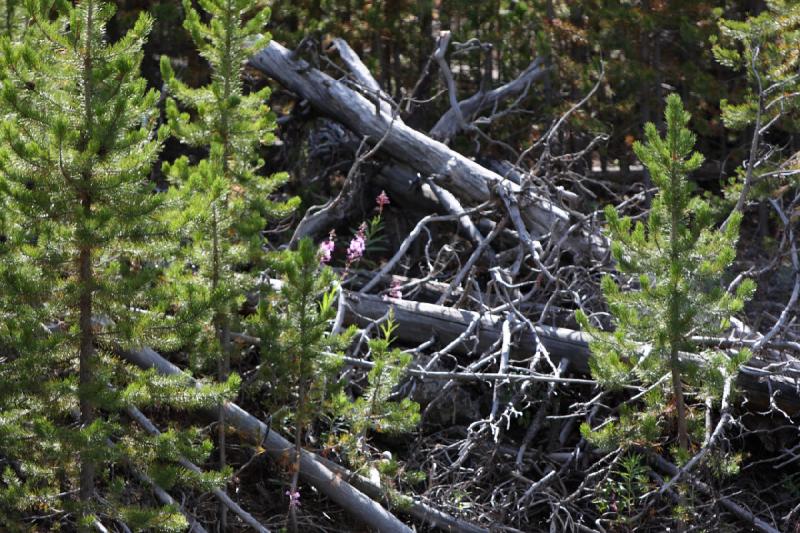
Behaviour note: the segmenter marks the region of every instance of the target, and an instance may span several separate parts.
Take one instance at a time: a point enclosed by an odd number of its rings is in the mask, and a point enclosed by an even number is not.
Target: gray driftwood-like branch
[[[334,38],[333,44],[339,53],[340,57],[347,67],[359,85],[361,90],[365,92],[372,98],[376,100],[382,112],[391,115],[395,113],[392,98],[383,91],[377,81],[355,52],[343,38]],[[398,116],[396,120],[401,121]]]
[[[271,533],[268,529],[257,521],[253,516],[232,500],[224,490],[215,487],[212,492],[227,508],[231,510],[255,531],[259,533]],[[161,433],[153,423],[137,408],[130,405],[127,409],[127,413],[151,435],[158,437]],[[199,474],[203,471],[195,464],[185,458],[181,457],[178,462],[185,468],[191,471]]]
[[[179,503],[172,498],[170,494],[161,487],[151,478],[145,473],[132,466],[131,471],[141,482],[150,486],[154,494],[162,504],[173,506],[181,510],[189,525],[189,533],[207,533],[207,531],[195,518],[185,511]]]
[[[411,533],[412,530],[379,504],[355,488],[325,466],[311,453],[302,451],[300,471],[302,478],[354,516],[369,526],[383,532]],[[229,402],[224,405],[226,422],[248,439],[265,448],[269,456],[276,460],[291,457],[294,449],[292,444],[274,431],[270,431],[265,424],[233,403]],[[183,375],[182,370],[165,359],[149,347],[136,350],[121,351],[120,355],[130,362],[143,368],[153,368],[166,375]],[[187,383],[193,382],[187,374]],[[216,407],[211,411],[216,417]]]
[[[458,196],[474,202],[483,202],[490,198],[492,189],[499,184],[505,184],[512,193],[519,194],[521,187],[426,135],[392,119],[391,115],[384,112],[363,96],[341,82],[316,69],[301,59],[293,57],[292,52],[272,40],[269,45],[250,58],[251,65],[307,100],[318,110],[340,122],[359,135],[367,137],[374,143],[386,136],[381,150],[425,176],[433,176],[439,185],[446,188]],[[563,236],[569,227],[569,213],[546,198],[526,190],[523,202],[523,216],[532,233],[539,235],[552,232],[556,237]],[[585,251],[592,241],[588,237],[579,242],[567,241],[571,248]]]
[[[503,317],[499,315],[485,314],[481,317],[477,312],[421,302],[402,300],[386,300],[374,295],[348,293],[348,305],[345,322],[365,326],[385,316],[389,309],[393,309],[395,322],[399,325],[396,334],[399,340],[413,345],[423,343],[435,335],[439,345],[446,345],[459,337],[477,319],[478,323],[475,341],[455,346],[453,352],[464,354],[486,351],[501,338]],[[747,400],[759,407],[768,407],[775,405],[791,415],[800,413],[800,392],[798,388],[800,368],[787,364],[770,367],[770,362],[758,358],[754,358],[741,368],[736,381],[738,388],[745,393]],[[574,330],[547,326],[536,326],[536,336],[527,331],[522,332],[512,347],[512,354],[529,355],[536,352],[537,336],[554,360],[565,359],[569,361],[571,370],[581,374],[588,374],[590,353],[587,335]]]
[[[518,96],[526,92],[533,83],[543,78],[548,71],[544,66],[544,58],[538,56],[531,63],[517,78],[505,84],[490,91],[480,92],[451,106],[445,114],[439,119],[430,132],[431,137],[444,142],[448,142],[460,132],[475,115],[484,111],[496,108],[501,102]],[[435,56],[441,67],[444,60],[444,55],[449,39],[449,34],[446,39],[441,37]],[[449,77],[449,70],[441,69]],[[451,99],[455,99],[455,94],[451,93]],[[450,84],[448,82],[448,90],[452,90]]]
[[[489,533],[487,529],[465,522],[415,499],[410,505],[408,512],[423,522],[435,525],[444,531],[464,533]],[[375,484],[369,479],[351,471],[323,457],[317,458],[332,471],[338,474],[368,495],[376,499],[382,499],[386,497],[385,490]]]

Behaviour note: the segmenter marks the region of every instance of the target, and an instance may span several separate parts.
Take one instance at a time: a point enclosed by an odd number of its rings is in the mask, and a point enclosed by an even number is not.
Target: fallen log
[[[293,447],[288,441],[270,431],[262,422],[234,404],[229,404],[231,410],[237,413],[237,417],[227,419],[229,424],[246,437],[264,447],[270,455],[279,457]],[[312,461],[331,471],[337,478],[342,477],[344,481],[339,480],[340,485],[350,483],[367,495],[374,499],[386,499],[386,494],[382,488],[374,485],[371,481],[325,458],[303,451],[306,461],[301,464],[301,477],[327,494],[320,486],[314,483],[314,478],[308,478],[309,474],[303,467],[308,461]],[[455,531],[469,533],[484,533],[488,530],[459,519],[414,499],[407,511],[421,522],[434,525],[446,531]],[[179,368],[165,360],[156,352],[148,348],[135,351],[120,352],[127,360],[142,367],[153,368],[165,374],[174,375],[181,372]],[[128,412],[149,431],[154,432],[154,426],[135,408]],[[275,440],[282,449],[277,450],[271,446]],[[258,343],[258,339],[249,338],[250,342]],[[262,438],[267,432],[267,439]]]
[[[465,522],[416,500],[410,504],[409,512],[423,522],[435,525],[445,531],[464,533],[489,533],[487,529]],[[376,499],[386,498],[385,490],[374,484],[370,479],[353,472],[330,460],[321,457],[318,459],[330,469],[338,474],[368,495]]]
[[[161,487],[151,478],[143,472],[135,468],[131,468],[133,473],[142,483],[149,485],[160,502],[164,505],[168,505],[173,506],[179,509],[186,519],[189,526],[189,533],[207,533],[207,530],[192,516],[183,509],[181,505],[176,501]]]
[[[382,532],[392,532],[411,533],[412,530],[380,505],[355,488],[318,461],[312,453],[302,451],[300,473],[302,478],[365,524]],[[270,430],[265,424],[233,403],[229,402],[224,405],[225,417],[228,424],[250,440],[265,448],[267,454],[275,460],[282,460],[293,456],[294,445],[275,432]],[[149,347],[136,350],[121,351],[120,355],[130,362],[143,368],[153,368],[166,375],[183,375],[182,370],[165,359]],[[187,374],[187,380],[191,383],[195,382]],[[216,417],[217,408],[212,410]]]
[[[487,350],[502,337],[502,316],[489,314],[480,315],[476,312],[426,303],[394,299],[388,300],[373,295],[348,293],[345,322],[363,327],[385,316],[391,307],[398,327],[395,334],[402,343],[420,344],[435,336],[438,345],[445,345],[460,337],[473,321],[478,321],[474,342],[457,346],[452,352],[464,355]],[[792,416],[800,413],[800,366],[795,362],[783,362],[773,371],[774,362],[754,357],[740,369],[736,384],[748,402],[759,408],[777,407]],[[580,374],[588,374],[590,353],[587,336],[579,331],[548,326],[536,326],[536,335],[526,330],[520,334],[512,349],[512,353],[527,355],[535,353],[538,341],[542,343],[555,363],[562,358],[569,361],[571,370]]]
[[[392,157],[426,176],[434,176],[438,184],[459,196],[475,202],[483,202],[490,198],[492,189],[501,184],[515,194],[521,194],[519,186],[424,134],[400,122],[345,84],[314,68],[275,41],[271,41],[269,45],[250,58],[251,65],[309,101],[315,108],[337,120],[361,136],[366,136],[374,143],[386,136],[382,149]],[[526,191],[521,199],[525,221],[536,235],[553,233],[557,238],[563,236],[569,227],[569,213],[548,199]],[[588,237],[579,242],[568,241],[571,248],[585,252],[594,242],[595,248],[600,241]]]

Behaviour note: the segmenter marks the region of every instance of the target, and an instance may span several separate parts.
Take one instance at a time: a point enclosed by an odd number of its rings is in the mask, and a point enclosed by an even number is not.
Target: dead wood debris
[[[792,289],[767,327],[751,328],[740,321],[727,338],[695,340],[727,349],[751,347],[755,357],[727,384],[721,412],[707,418],[707,440],[681,468],[651,453],[650,491],[633,505],[639,514],[626,517],[615,511],[616,500],[602,513],[596,499],[616,495],[602,489],[619,471],[623,450],[594,450],[580,435],[581,422],[596,428],[615,418],[622,403],[635,404],[646,391],[639,386],[614,394],[599,389],[589,376],[587,340],[575,330],[574,311],[581,308],[595,323],[609,325],[598,283],[602,274],[612,272],[598,210],[607,201],[636,216],[643,214],[647,191],[634,184],[624,188],[598,177],[587,161],[603,136],[586,138],[577,152],[564,149],[570,114],[588,103],[590,92],[526,149],[519,151],[489,136],[486,126],[520,106],[544,71],[539,60],[502,88],[460,101],[444,55],[451,37],[443,33],[432,55],[444,79],[451,106],[429,135],[407,126],[401,113],[410,103],[390,99],[344,40],[333,41],[344,65],[330,76],[274,42],[251,59],[251,65],[299,96],[342,133],[330,138],[335,153],[349,157],[347,179],[340,196],[307,213],[295,235],[323,236],[334,225],[358,216],[357,196],[378,183],[393,195],[392,212],[404,223],[380,268],[347,273],[339,321],[370,329],[393,312],[399,326],[397,337],[416,358],[397,396],[408,395],[424,404],[424,423],[416,437],[395,445],[408,467],[427,473],[425,487],[404,487],[417,506],[410,514],[419,521],[454,531],[617,531],[635,518],[652,531],[673,525],[675,503],[710,530],[749,527],[763,531],[792,530],[800,524],[797,487],[800,482],[800,382],[800,341],[796,322],[800,277],[791,213],[797,213],[800,196],[771,201],[785,225],[770,268],[741,270],[764,280],[788,261],[794,269]],[[308,483],[323,483],[332,498],[349,509],[369,509],[371,526],[384,530],[407,531],[399,519],[371,500],[385,497],[365,479],[344,476],[354,484],[346,498],[332,488],[343,467],[306,455]],[[444,144],[464,132],[479,145],[502,145],[508,157],[469,157]],[[744,454],[740,477],[715,478],[713,459],[718,451]],[[370,367],[357,344],[345,362],[356,374]],[[240,410],[229,418],[259,435],[258,423]],[[270,453],[279,455],[288,446],[282,440],[263,443]],[[401,300],[387,297],[392,283],[404,294]],[[133,358],[137,363],[168,367],[151,359]],[[238,340],[246,346],[258,341],[243,334]],[[771,469],[766,477],[755,465]]]

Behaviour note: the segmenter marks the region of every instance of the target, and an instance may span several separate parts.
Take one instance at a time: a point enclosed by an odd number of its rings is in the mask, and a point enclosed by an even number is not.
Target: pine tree
[[[184,284],[184,295],[193,311],[196,325],[213,324],[213,329],[199,328],[193,336],[193,352],[200,363],[216,362],[218,379],[223,383],[228,377],[233,346],[230,334],[237,321],[238,310],[247,291],[253,289],[257,280],[257,267],[264,254],[264,231],[268,218],[287,214],[297,203],[293,200],[282,204],[269,201],[269,195],[287,179],[286,173],[268,177],[257,174],[264,164],[258,154],[259,146],[272,142],[275,121],[264,101],[270,96],[268,87],[246,95],[241,77],[246,60],[270,38],[258,34],[269,20],[270,10],[250,0],[208,0],[200,3],[211,19],[205,24],[190,0],[184,0],[185,25],[200,53],[210,64],[213,75],[208,86],[192,89],[176,78],[168,58],[162,56],[161,71],[173,99],[167,100],[167,117],[173,133],[182,143],[209,151],[207,156],[194,166],[185,155],[163,169],[175,184],[170,194],[177,208],[167,214],[176,229],[184,230],[187,244],[180,254],[191,267],[188,273],[179,264],[173,271],[176,283]],[[220,466],[225,467],[225,427],[223,411],[219,408],[218,449]]]
[[[634,227],[630,218],[621,218],[612,206],[605,209],[614,260],[620,272],[638,283],[638,289],[623,292],[611,276],[603,277],[602,286],[616,330],[612,333],[603,333],[589,326],[586,315],[578,312],[578,319],[593,337],[591,367],[594,376],[605,385],[616,386],[637,381],[645,386],[653,384],[666,373],[670,374],[672,399],[676,405],[679,448],[686,450],[690,441],[684,387],[701,388],[705,395],[720,396],[720,373],[733,373],[747,357],[746,351],[731,359],[717,350],[702,350],[691,341],[693,335],[709,336],[728,328],[731,315],[741,310],[744,302],[754,290],[754,284],[749,280],[739,285],[736,294],[729,293],[721,283],[722,276],[733,262],[741,214],[735,212],[725,230],[714,229],[712,212],[707,203],[692,194],[693,187],[686,177],[702,163],[702,155],[693,151],[694,135],[686,128],[689,118],[678,96],[668,96],[665,114],[667,133],[662,139],[652,123],[645,125],[647,144],[634,143],[634,151],[647,167],[660,190],[654,199],[647,223],[637,222]],[[634,434],[653,436],[656,422],[653,410],[665,408],[657,389],[645,399],[648,409],[637,424],[632,410],[623,410],[617,428],[606,427],[601,434],[592,435],[597,440],[610,440],[616,430],[630,441]],[[694,354],[708,363],[700,366],[681,360],[683,351]]]
[[[419,404],[406,397],[396,401],[392,398],[412,359],[412,355],[397,348],[391,349],[393,334],[397,327],[391,314],[386,322],[380,326],[380,335],[368,341],[369,356],[373,365],[366,376],[366,386],[361,395],[353,399],[342,390],[337,391],[332,400],[331,411],[347,424],[348,429],[330,437],[331,444],[342,450],[351,466],[358,471],[366,471],[373,475],[377,474],[392,504],[400,507],[409,503],[409,499],[393,488],[399,473],[410,479],[421,476],[421,472],[406,472],[392,456],[373,459],[369,451],[368,434],[373,433],[395,436],[413,431],[420,422]]]
[[[720,103],[723,122],[731,130],[751,129],[746,162],[729,181],[725,191],[727,196],[733,199],[737,211],[741,211],[752,196],[763,198],[784,183],[782,173],[796,170],[796,160],[788,164],[781,155],[782,149],[777,146],[769,146],[765,138],[772,128],[795,134],[798,130],[798,120],[800,81],[797,76],[800,59],[797,48],[800,43],[800,5],[793,1],[773,0],[767,2],[767,9],[758,15],[742,20],[719,19],[720,36],[712,40],[715,59],[722,65],[744,74],[747,84],[743,94],[738,95],[737,103],[724,98]]]
[[[329,332],[331,322],[337,313],[334,304],[338,283],[332,270],[321,265],[318,251],[309,238],[300,240],[297,251],[286,251],[272,258],[272,268],[284,281],[279,292],[265,292],[251,323],[261,339],[260,353],[263,362],[260,367],[259,384],[272,384],[269,399],[273,413],[278,408],[285,416],[273,416],[273,423],[278,425],[290,414],[295,428],[293,468],[288,493],[290,497],[289,516],[292,529],[297,531],[296,512],[300,463],[300,456],[307,428],[327,409],[326,400],[332,394],[341,360],[336,354],[354,334],[354,327],[337,334]]]
[[[352,401],[341,391],[335,400],[335,411],[349,423],[351,430],[350,438],[355,439],[356,448],[360,447],[368,431],[375,431],[379,433],[396,434],[408,432],[415,428],[420,419],[418,403],[405,398],[398,402],[391,401],[391,394],[403,376],[406,368],[411,362],[411,355],[396,348],[390,349],[393,333],[397,327],[391,316],[381,327],[381,336],[369,340],[368,344],[373,366],[367,374],[367,387],[363,395]]]
[[[26,514],[61,516],[57,509],[76,512],[81,530],[91,525],[97,515],[128,516],[137,527],[185,522],[176,509],[149,510],[126,504],[127,485],[114,466],[126,461],[146,469],[158,463],[157,471],[173,473],[172,480],[193,478],[161,453],[169,448],[122,425],[118,413],[126,404],[170,403],[166,390],[173,390],[176,384],[122,364],[112,352],[154,341],[152,326],[163,326],[166,289],[161,282],[162,238],[167,236],[154,215],[164,201],[147,179],[164,135],[154,133],[157,93],[148,90],[139,73],[143,45],[151,26],[151,18],[143,14],[130,31],[112,45],[105,41],[105,26],[115,11],[111,3],[89,0],[73,2],[25,1],[30,27],[18,41],[0,37],[0,103],[5,111],[0,128],[0,198],[4,207],[0,222],[0,315],[0,349],[5,362],[0,370],[0,447],[7,463],[0,486],[0,520],[13,529]],[[171,432],[183,451],[203,453],[198,432]],[[218,400],[223,390],[181,401],[181,407]]]

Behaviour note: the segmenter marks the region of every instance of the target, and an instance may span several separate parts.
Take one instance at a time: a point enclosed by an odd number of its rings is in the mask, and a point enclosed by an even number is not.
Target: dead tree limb
[[[211,491],[220,501],[226,507],[231,510],[247,524],[259,533],[271,533],[268,529],[257,521],[253,516],[232,500],[224,490],[215,488]],[[162,434],[153,423],[136,407],[130,406],[126,409],[128,414],[151,435],[156,436]],[[196,465],[185,458],[181,457],[178,462],[185,468],[196,473],[201,473],[201,469]]]
[[[366,92],[377,101],[382,113],[385,113],[389,115],[396,114],[395,106],[390,96],[383,91],[377,81],[355,52],[343,38],[334,38],[333,44],[339,53],[340,57],[364,92]],[[396,121],[402,122],[398,115]]]
[[[152,488],[153,492],[160,502],[165,505],[171,505],[181,510],[189,525],[189,533],[207,533],[207,530],[191,515],[182,509],[182,506],[172,498],[170,494],[157,484],[155,481],[142,471],[132,466],[131,470],[136,477],[143,483],[147,484]]]
[[[364,523],[382,532],[412,533],[411,529],[377,503],[332,472],[317,460],[314,454],[304,451],[301,455],[301,474],[302,478]],[[223,406],[229,426],[235,428],[244,436],[265,448],[269,456],[276,460],[290,457],[294,448],[290,442],[268,428],[265,424],[233,403],[229,402]],[[143,368],[153,368],[166,375],[183,375],[182,370],[165,359],[149,347],[136,350],[122,351],[119,355],[134,364]],[[187,375],[187,384],[193,385],[194,381]]]
[[[430,134],[433,138],[447,143],[464,128],[469,120],[482,111],[495,108],[504,100],[516,97],[528,90],[531,84],[545,76],[548,70],[544,66],[544,58],[538,56],[516,79],[488,92],[479,92],[451,107],[438,121],[431,130]],[[440,66],[444,61],[444,53],[448,42],[441,38],[435,56]],[[440,50],[442,59],[439,59]],[[453,92],[450,97],[455,97]]]
[[[433,524],[445,531],[465,533],[488,533],[488,530],[449,515],[422,502],[414,499],[409,509],[409,513],[423,522]],[[365,477],[351,471],[323,457],[317,458],[332,471],[336,473],[374,499],[386,498],[384,490]]]
[[[437,44],[437,48],[433,56],[439,67],[440,73],[444,80],[446,85],[450,103],[450,108],[448,112],[451,116],[450,118],[455,124],[452,129],[456,131],[462,130],[467,128],[462,109],[457,100],[458,97],[454,79],[445,57],[451,36],[451,31],[441,31]],[[438,137],[433,137],[446,142],[451,138],[449,137]]]
[[[312,236],[324,229],[330,228],[341,219],[346,218],[351,206],[355,204],[360,188],[357,184],[359,180],[359,169],[363,162],[373,156],[378,150],[386,138],[385,134],[371,149],[362,152],[365,148],[367,139],[363,139],[355,155],[355,159],[345,179],[345,185],[335,199],[331,200],[314,212],[310,209],[298,225],[290,241],[290,245],[294,245],[305,236]]]

